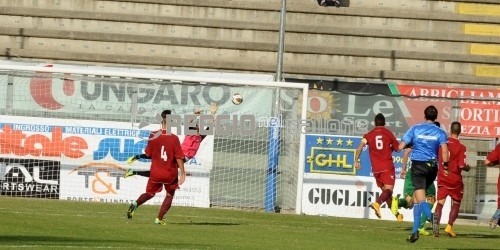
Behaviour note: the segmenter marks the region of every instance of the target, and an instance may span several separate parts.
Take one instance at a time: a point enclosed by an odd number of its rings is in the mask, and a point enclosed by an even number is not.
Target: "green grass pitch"
[[[221,209],[212,208],[208,209],[180,207],[173,207],[166,216],[167,226],[153,225],[159,206],[142,206],[136,212],[133,220],[126,220],[126,211],[129,205],[121,204],[89,203],[52,200],[0,197],[0,249],[196,249],[484,249],[498,249],[500,240],[500,228],[492,230],[485,226],[455,225],[458,238],[421,236],[419,241],[413,244],[406,243],[405,238],[409,235],[411,224],[391,221],[296,215]]]

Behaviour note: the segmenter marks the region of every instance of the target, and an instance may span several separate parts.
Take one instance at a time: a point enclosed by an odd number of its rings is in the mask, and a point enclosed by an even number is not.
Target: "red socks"
[[[168,193],[164,200],[159,211],[158,215],[158,219],[162,220],[164,216],[168,211],[170,208],[172,204],[173,198],[173,196],[169,194]]]
[[[137,206],[139,206],[146,202],[150,199],[154,197],[154,194],[144,193],[137,199],[136,204],[137,202]]]
[[[390,208],[392,204],[392,190],[387,189],[383,191],[377,201],[380,205],[384,202],[386,202],[387,206]]]
[[[454,202],[451,208],[450,215],[448,223],[451,227],[457,218],[459,213],[460,203]]]

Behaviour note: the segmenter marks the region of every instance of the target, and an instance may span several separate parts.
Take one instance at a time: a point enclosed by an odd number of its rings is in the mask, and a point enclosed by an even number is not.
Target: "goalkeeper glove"
[[[209,107],[210,114],[211,112],[214,116],[218,110],[219,107],[217,103],[216,102],[212,102],[210,106]]]

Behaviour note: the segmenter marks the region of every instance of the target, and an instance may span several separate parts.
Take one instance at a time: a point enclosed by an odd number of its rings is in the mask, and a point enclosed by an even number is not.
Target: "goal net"
[[[176,193],[173,205],[200,207],[227,207],[243,209],[259,209],[269,211],[296,211],[299,180],[299,172],[303,167],[303,136],[294,129],[292,133],[284,131],[284,120],[299,120],[305,116],[304,98],[307,94],[307,84],[197,78],[138,73],[20,66],[0,66],[0,108],[1,112],[0,139],[0,171],[1,195],[36,198],[44,198],[91,202],[129,203],[145,191],[147,177],[141,176],[140,171],[149,171],[150,161],[141,159],[129,165],[125,162],[130,156],[143,153],[151,132],[160,128],[158,117],[163,110],[168,109],[181,117],[181,124],[199,108],[204,115],[211,114],[209,106],[218,106],[211,135],[202,138],[200,147],[195,149],[195,155],[185,164],[187,180]],[[165,196],[163,191],[145,204],[160,205]],[[183,126],[173,129],[183,144],[186,132]],[[243,101],[239,106],[231,102],[234,93],[242,94]],[[137,174],[125,179],[124,174],[130,167]]]

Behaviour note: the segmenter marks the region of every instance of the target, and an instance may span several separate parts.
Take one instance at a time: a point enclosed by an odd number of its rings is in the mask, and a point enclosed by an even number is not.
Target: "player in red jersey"
[[[164,188],[167,194],[161,206],[154,224],[165,225],[163,218],[170,208],[176,191],[179,187],[185,181],[186,175],[184,167],[184,156],[179,139],[176,134],[168,134],[166,130],[167,126],[166,121],[166,116],[172,112],[169,110],[165,110],[161,113],[162,119],[162,129],[151,133],[148,143],[145,150],[145,155],[151,159],[150,174],[147,184],[145,193],[141,194],[137,200],[132,202],[127,212],[128,219],[132,219],[134,212],[138,207],[152,198]],[[179,168],[181,173],[179,177]]]
[[[199,133],[199,122],[197,122],[195,127],[190,127],[189,130],[196,130],[198,134],[192,135],[186,135],[181,145],[181,147],[184,153],[184,162],[189,164],[191,159],[195,157],[201,145],[201,143],[206,136]],[[136,175],[147,177],[150,175],[150,171],[148,170],[139,171],[131,169],[129,169],[124,173],[124,178],[127,178]],[[132,164],[134,162],[139,159],[151,159],[145,154],[137,154],[139,155],[134,155],[128,158],[127,161],[128,164]],[[214,101],[209,107],[209,111],[215,116],[216,113],[219,107]],[[203,110],[197,108],[193,113],[199,116],[203,113]],[[209,122],[213,123],[213,120],[209,121]],[[205,130],[209,128],[207,127]]]
[[[490,229],[494,229],[499,224],[500,220],[500,175],[499,173],[497,184],[497,209],[492,217],[489,222]],[[499,164],[500,160],[500,144],[497,144],[497,145],[487,156],[484,162],[488,166],[494,166]]]
[[[463,197],[464,184],[462,180],[462,170],[469,172],[470,166],[466,162],[466,147],[460,142],[458,138],[461,132],[461,124],[458,122],[453,122],[450,127],[450,137],[448,138],[449,162],[447,168],[441,161],[438,171],[437,180],[438,188],[437,195],[438,203],[435,212],[437,227],[439,230],[439,223],[441,218],[442,210],[446,197],[450,196],[452,200],[452,204],[447,226],[446,225],[445,232],[451,237],[456,237],[452,227],[458,215],[461,201]],[[435,236],[438,236],[439,231],[435,232]]]
[[[380,206],[385,201],[389,209],[391,207],[393,190],[395,182],[395,169],[392,156],[393,151],[399,151],[398,147],[399,143],[392,132],[385,127],[385,118],[383,114],[380,113],[376,115],[374,120],[375,128],[366,134],[364,136],[357,148],[354,158],[357,170],[361,168],[359,157],[365,145],[368,145],[369,155],[371,163],[373,176],[374,176],[378,187],[381,187],[382,192],[378,199],[369,206],[374,210],[377,217],[381,219]],[[403,220],[402,214],[398,213],[396,216],[399,222]]]

